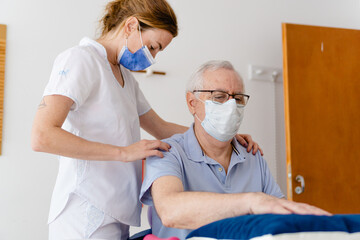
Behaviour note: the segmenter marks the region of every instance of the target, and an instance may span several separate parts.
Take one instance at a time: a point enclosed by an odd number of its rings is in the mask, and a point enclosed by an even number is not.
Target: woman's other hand
[[[247,148],[247,152],[250,152],[252,148],[252,154],[255,155],[258,149],[263,157],[263,151],[257,143],[253,141],[251,136],[248,134],[237,134],[236,137],[237,141],[243,146]]]

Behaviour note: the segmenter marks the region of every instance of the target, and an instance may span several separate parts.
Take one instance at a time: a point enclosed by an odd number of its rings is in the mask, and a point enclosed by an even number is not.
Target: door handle
[[[300,183],[300,186],[298,186],[295,188],[295,192],[296,194],[300,194],[304,192],[305,186],[305,181],[303,176],[299,175],[297,175],[295,179],[296,181]]]

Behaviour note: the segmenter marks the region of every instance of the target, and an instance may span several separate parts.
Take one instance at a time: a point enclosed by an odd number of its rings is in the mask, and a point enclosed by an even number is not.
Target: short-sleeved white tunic
[[[62,127],[67,131],[82,138],[93,141],[120,146],[127,146],[140,140],[140,131],[139,116],[150,110],[150,106],[146,100],[131,72],[121,66],[121,70],[124,81],[124,88],[120,85],[114,76],[108,61],[105,48],[97,42],[88,38],[83,38],[78,46],[68,49],[57,57],[54,64],[49,82],[46,87],[44,95],[63,95],[72,99],[74,103]],[[54,190],[50,209],[49,222],[53,221],[64,208],[71,193],[75,193],[84,198],[90,203],[112,217],[125,224],[139,226],[141,207],[138,198],[141,185],[141,160],[129,163],[114,161],[89,161],[59,156],[59,172]]]

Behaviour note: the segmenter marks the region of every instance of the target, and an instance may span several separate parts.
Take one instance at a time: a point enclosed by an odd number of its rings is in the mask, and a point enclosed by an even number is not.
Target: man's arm
[[[273,197],[263,193],[243,193],[225,194],[206,192],[185,192],[181,180],[173,176],[163,176],[154,181],[151,188],[151,192],[156,210],[164,226],[174,228],[195,229],[206,224],[222,219],[232,217],[248,214],[262,214],[266,213],[287,214],[293,213],[302,214],[329,215],[327,212],[307,204],[299,203]]]

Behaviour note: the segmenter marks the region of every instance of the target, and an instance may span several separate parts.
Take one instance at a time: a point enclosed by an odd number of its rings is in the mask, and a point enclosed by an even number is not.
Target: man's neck
[[[222,142],[216,139],[211,136],[199,125],[194,124],[194,132],[197,139],[204,153],[204,154],[213,159],[223,166],[226,172],[227,172],[230,162],[232,151],[232,149],[231,140],[230,140],[226,142]]]

